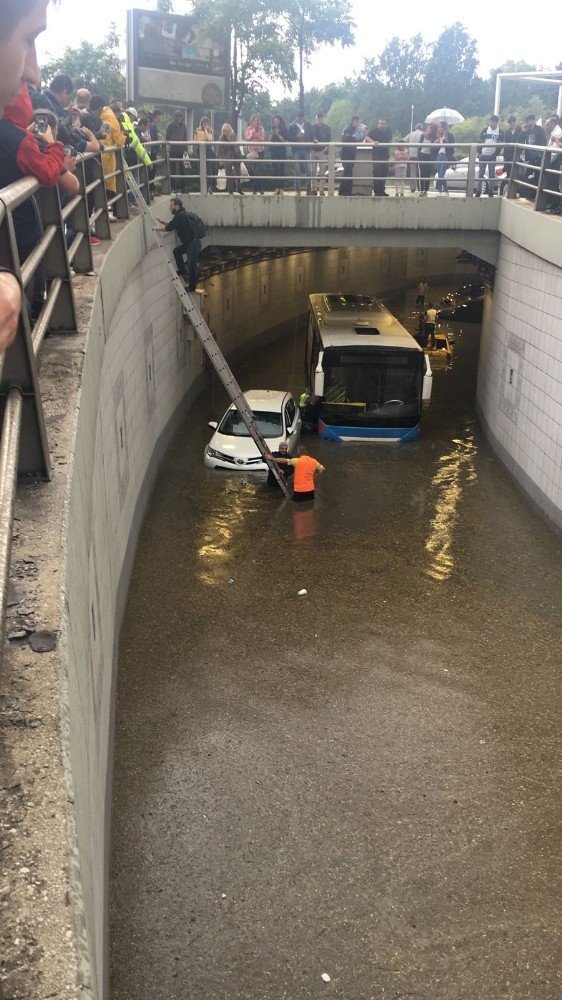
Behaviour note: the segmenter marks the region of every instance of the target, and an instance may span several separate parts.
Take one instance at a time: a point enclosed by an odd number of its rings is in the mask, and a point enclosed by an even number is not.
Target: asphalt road
[[[303,998],[469,1000],[554,1000],[560,996],[556,967],[558,807],[556,785],[559,718],[555,669],[560,650],[561,545],[526,504],[480,435],[473,416],[479,328],[457,331],[452,369],[435,374],[433,400],[418,443],[397,446],[341,445],[309,439],[310,450],[325,464],[314,511],[300,511],[255,479],[206,470],[202,463],[202,448],[212,433],[206,424],[225,409],[223,393],[215,387],[181,429],[162,466],[138,549],[120,652],[112,869],[112,1000],[274,1000]],[[302,389],[302,333],[291,329],[285,339],[236,371],[243,386]]]

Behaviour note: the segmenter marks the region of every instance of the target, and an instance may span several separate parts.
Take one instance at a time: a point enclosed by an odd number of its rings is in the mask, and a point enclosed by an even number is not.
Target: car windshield
[[[283,432],[281,414],[273,412],[254,411],[253,415],[259,430],[264,438],[276,438],[281,436]],[[250,437],[249,432],[240,415],[237,410],[230,409],[226,414],[218,428],[219,432],[225,435],[240,437]]]

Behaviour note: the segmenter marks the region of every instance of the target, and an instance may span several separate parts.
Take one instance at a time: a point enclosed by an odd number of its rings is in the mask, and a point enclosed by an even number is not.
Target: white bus
[[[377,298],[371,296],[334,293],[310,294],[309,301],[305,369],[307,383],[320,401],[318,431],[320,437],[335,440],[354,441],[367,439],[392,442],[418,439],[420,432],[422,402],[430,402],[432,375],[429,360],[415,340]]]

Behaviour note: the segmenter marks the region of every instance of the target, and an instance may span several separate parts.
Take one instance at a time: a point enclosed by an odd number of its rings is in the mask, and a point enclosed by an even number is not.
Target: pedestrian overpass
[[[452,196],[448,198],[371,198],[353,197],[335,198],[280,196],[222,196],[197,194],[183,196],[185,206],[205,218],[209,233],[206,243],[236,246],[291,247],[423,247],[428,245],[463,249],[496,266],[502,237],[514,240],[533,252],[562,266],[561,224],[558,218],[534,212],[529,202],[495,197],[478,199]],[[153,215],[161,214],[162,206],[153,205]]]

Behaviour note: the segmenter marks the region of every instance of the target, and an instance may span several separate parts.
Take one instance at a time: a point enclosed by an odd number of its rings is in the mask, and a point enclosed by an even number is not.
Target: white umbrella
[[[446,122],[448,126],[465,121],[464,117],[457,110],[445,107],[436,110],[426,116],[425,122]]]

